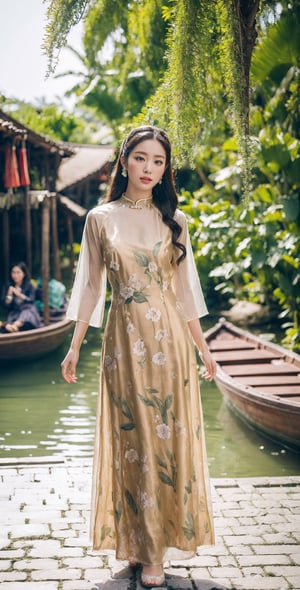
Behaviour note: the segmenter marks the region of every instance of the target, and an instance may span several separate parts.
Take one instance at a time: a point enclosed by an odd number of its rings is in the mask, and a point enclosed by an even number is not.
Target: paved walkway
[[[114,560],[114,553],[94,554],[89,547],[88,534],[89,500],[91,469],[90,461],[54,462],[49,463],[44,459],[34,463],[13,461],[0,464],[0,505],[1,517],[0,540],[0,580],[1,590],[140,590],[139,574],[130,575],[127,570],[119,572],[126,565]],[[216,546],[199,549],[199,554],[188,562],[172,562],[166,570],[168,590],[300,590],[300,477],[213,479],[212,486],[217,542]],[[113,578],[119,573],[122,577]]]

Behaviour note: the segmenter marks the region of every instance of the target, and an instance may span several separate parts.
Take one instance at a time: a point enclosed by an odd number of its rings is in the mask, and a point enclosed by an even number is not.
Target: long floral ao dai
[[[178,255],[172,244],[170,230],[162,221],[160,213],[150,200],[141,200],[134,207],[123,197],[117,201],[101,205],[90,212],[87,218],[78,268],[68,312],[69,317],[98,326],[102,323],[107,277],[111,286],[111,302],[103,342],[99,402],[98,406],[94,462],[91,527],[94,549],[115,549],[117,559],[135,559],[145,564],[161,564],[165,559],[191,557],[199,545],[214,543],[210,497],[196,356],[187,321],[205,315],[207,311],[193,257],[184,214],[177,209],[175,217],[183,228],[180,240],[187,248],[187,257],[178,267],[174,262]]]

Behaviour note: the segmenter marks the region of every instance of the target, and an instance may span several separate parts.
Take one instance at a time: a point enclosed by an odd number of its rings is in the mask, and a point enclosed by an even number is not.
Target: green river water
[[[0,458],[37,457],[63,457],[68,459],[92,456],[99,374],[100,348],[100,338],[99,331],[90,328],[86,341],[83,346],[78,371],[78,383],[70,385],[64,383],[60,375],[60,364],[68,345],[68,339],[64,348],[44,359],[33,361],[18,365],[10,364],[1,368],[0,405]],[[260,435],[238,419],[225,405],[216,385],[204,382],[201,386],[210,476],[217,477],[287,476],[300,474],[300,455],[286,449]]]

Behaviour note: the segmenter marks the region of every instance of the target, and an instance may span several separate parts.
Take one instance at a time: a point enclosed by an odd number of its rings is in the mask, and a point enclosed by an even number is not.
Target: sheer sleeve
[[[93,209],[88,214],[84,229],[77,269],[67,313],[69,319],[82,321],[88,323],[92,326],[99,327],[102,325],[106,295],[106,288],[107,278],[103,255],[101,233],[104,215],[100,214],[99,209]]]
[[[179,265],[175,265],[173,280],[173,286],[177,300],[180,304],[187,321],[207,315],[208,311],[205,302],[202,289],[195,262],[189,235],[186,218],[183,212],[177,209],[175,216],[176,221],[182,226],[182,232],[178,240],[186,246],[186,257]]]

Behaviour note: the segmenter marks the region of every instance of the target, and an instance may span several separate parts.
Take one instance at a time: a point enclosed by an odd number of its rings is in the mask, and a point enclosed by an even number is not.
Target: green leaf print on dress
[[[134,513],[136,516],[138,513],[138,509],[135,501],[132,495],[129,490],[126,489],[125,492],[125,497],[127,502],[131,509]]]
[[[176,462],[175,455],[170,452],[169,449],[166,449],[166,454],[169,461],[169,466],[159,455],[155,455],[158,465],[164,469],[167,473],[160,471],[158,473],[160,480],[165,484],[172,487],[174,491],[176,491],[177,475],[177,466]]]
[[[155,389],[153,390],[149,389],[150,393],[153,394],[151,398],[144,395],[138,394],[138,396],[145,405],[156,408],[159,410],[163,424],[168,425],[168,412],[173,402],[173,394],[166,395],[166,399],[162,400],[155,394],[159,392]],[[159,438],[170,438],[167,434],[168,430],[163,428],[159,429],[156,428]],[[162,426],[161,424],[157,426]]]
[[[188,540],[191,540],[194,536],[195,538],[195,533],[194,520],[193,516],[191,512],[187,512],[187,514],[185,522],[186,527],[183,527],[184,534]]]

